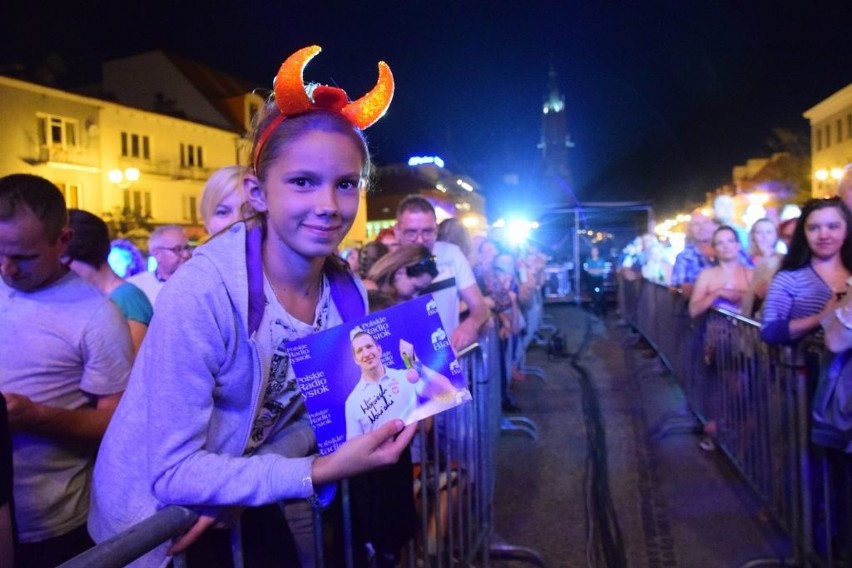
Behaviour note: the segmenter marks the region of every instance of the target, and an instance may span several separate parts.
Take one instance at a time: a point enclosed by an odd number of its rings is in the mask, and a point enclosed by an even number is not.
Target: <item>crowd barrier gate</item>
[[[790,538],[792,559],[755,559],[746,565],[786,564],[828,566],[834,565],[831,541],[837,527],[830,503],[833,495],[849,495],[850,479],[830,475],[826,450],[810,442],[812,396],[816,386],[830,359],[819,337],[805,339],[795,347],[771,346],[760,340],[759,323],[740,315],[720,309],[711,309],[704,317],[692,320],[688,313],[688,303],[680,294],[668,288],[646,281],[623,281],[621,312],[624,319],[653,346],[684,392],[689,410],[702,425],[715,424],[717,444],[759,498],[772,518]],[[839,508],[848,506],[848,499]]]

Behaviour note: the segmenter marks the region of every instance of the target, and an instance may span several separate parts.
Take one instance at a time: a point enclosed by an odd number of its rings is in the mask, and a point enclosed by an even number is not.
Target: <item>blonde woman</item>
[[[235,165],[223,167],[215,171],[208,180],[202,192],[199,209],[202,220],[209,235],[213,236],[229,226],[242,219],[241,210],[245,199],[243,191],[243,180],[245,171],[243,167]]]

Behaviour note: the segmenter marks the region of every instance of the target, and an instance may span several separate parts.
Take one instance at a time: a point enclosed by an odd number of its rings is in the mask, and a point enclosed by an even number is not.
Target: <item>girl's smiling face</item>
[[[363,171],[365,159],[359,146],[349,137],[343,134],[321,130],[309,130],[281,147],[267,171],[265,181],[258,184],[257,178],[248,178],[246,188],[251,205],[258,211],[266,214],[267,238],[274,250],[286,257],[296,256],[309,259],[328,256],[335,251],[354,221],[360,201],[360,191],[364,184]]]
[[[813,211],[804,222],[804,230],[808,245],[813,255],[820,259],[828,259],[839,253],[846,237],[847,229],[844,217],[836,207],[825,207]]]

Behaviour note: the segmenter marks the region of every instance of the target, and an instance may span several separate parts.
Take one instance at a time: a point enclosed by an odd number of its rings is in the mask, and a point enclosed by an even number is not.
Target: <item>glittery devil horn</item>
[[[291,55],[282,63],[274,82],[274,91],[276,104],[283,116],[293,116],[312,110],[312,101],[308,96],[304,87],[303,74],[305,68],[309,61],[315,57],[322,49],[315,45],[302,48]]]
[[[341,110],[336,104],[332,105],[322,101],[311,100],[305,89],[303,74],[306,66],[322,49],[315,45],[300,49],[287,58],[282,64],[274,82],[275,101],[283,116],[295,116],[316,108],[325,108],[339,112],[354,125],[362,130],[372,125],[383,116],[390,104],[394,91],[394,82],[392,73],[386,63],[382,61],[378,63],[379,75],[377,83],[372,90],[359,99],[347,104]],[[318,88],[321,93],[333,89],[325,86],[325,90]],[[341,92],[341,96],[346,94],[338,89],[332,90]]]
[[[362,130],[367,128],[380,119],[388,109],[394,93],[394,80],[390,69],[384,61],[378,63],[379,75],[377,83],[373,89],[362,97],[343,108],[341,112],[347,119]]]

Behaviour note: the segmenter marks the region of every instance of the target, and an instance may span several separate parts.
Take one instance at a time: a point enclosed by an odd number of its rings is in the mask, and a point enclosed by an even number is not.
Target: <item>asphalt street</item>
[[[521,413],[506,416],[528,418],[537,428],[538,440],[520,430],[504,430],[499,443],[495,504],[494,565],[501,567],[532,566],[534,557],[522,553],[532,550],[547,567],[737,567],[754,560],[784,558],[790,546],[720,451],[702,451],[682,394],[667,369],[649,348],[613,313],[601,317],[571,303],[547,304],[548,320],[566,336],[568,358],[548,358],[545,348],[536,345],[528,351],[527,365],[541,367],[545,378],[532,375],[512,386]],[[500,559],[496,551],[518,552],[521,559]]]

